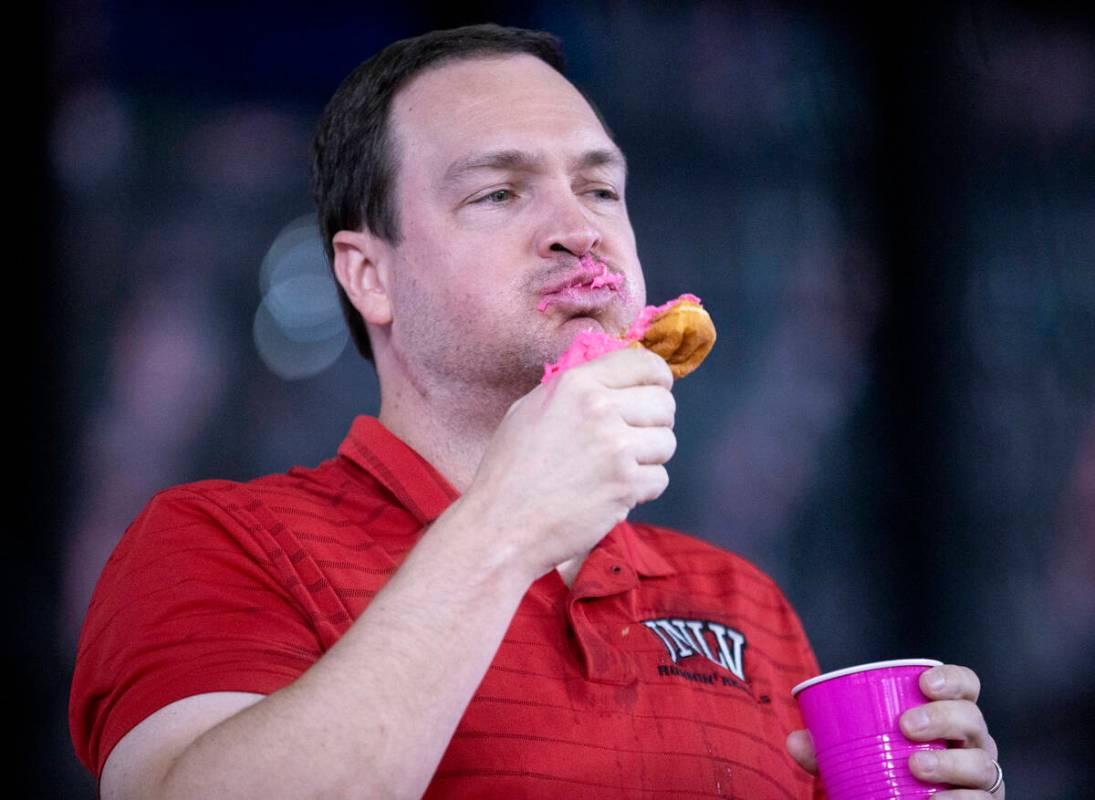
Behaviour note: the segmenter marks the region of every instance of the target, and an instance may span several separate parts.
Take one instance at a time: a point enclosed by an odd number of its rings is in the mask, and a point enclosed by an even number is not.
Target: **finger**
[[[916,777],[931,782],[950,784],[956,788],[967,788],[985,790],[992,786],[996,778],[996,769],[990,756],[985,750],[978,748],[967,748],[914,753],[910,760],[910,769]]]
[[[906,711],[901,717],[900,722],[901,729],[908,738],[918,741],[941,739],[966,743],[976,747],[984,747],[990,740],[982,713],[976,704],[967,700],[942,700],[932,702]]]
[[[670,460],[675,452],[677,444],[676,435],[668,428],[662,427],[634,428],[632,451],[638,464],[643,465],[659,465],[664,464]]]
[[[608,354],[580,366],[570,371],[585,370],[594,375],[604,385],[610,388],[621,388],[646,384],[659,385],[671,390],[674,380],[670,368],[662,358],[642,348],[626,348]]]
[[[642,465],[637,468],[634,495],[636,504],[649,502],[658,498],[668,488],[669,478],[668,473],[663,465]]]
[[[816,774],[818,770],[812,738],[807,730],[796,730],[789,734],[786,741],[787,750],[794,760],[804,769],[812,774]]]
[[[672,428],[675,420],[676,402],[671,392],[661,386],[645,385],[616,390],[612,394],[622,420],[629,425],[639,427],[651,427],[658,426]]]
[[[963,699],[975,702],[979,697],[981,686],[979,678],[973,670],[963,666],[947,664],[929,669],[922,673],[919,680],[921,691],[932,700],[955,699]]]

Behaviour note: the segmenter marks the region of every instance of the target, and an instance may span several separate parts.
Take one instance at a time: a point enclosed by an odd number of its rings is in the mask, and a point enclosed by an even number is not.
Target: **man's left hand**
[[[996,780],[997,771],[992,761],[999,758],[996,743],[988,731],[983,715],[976,704],[980,691],[980,680],[970,668],[954,665],[943,665],[925,671],[920,678],[920,689],[932,702],[907,710],[900,719],[901,730],[910,740],[921,741],[944,739],[951,744],[950,750],[916,753],[910,760],[910,769],[915,776],[926,781],[951,785],[954,789],[932,795],[939,800],[1004,800],[1005,794],[1003,783],[993,795],[987,791]],[[787,740],[788,751],[803,768],[812,773],[818,772],[812,741],[807,730],[791,732]]]

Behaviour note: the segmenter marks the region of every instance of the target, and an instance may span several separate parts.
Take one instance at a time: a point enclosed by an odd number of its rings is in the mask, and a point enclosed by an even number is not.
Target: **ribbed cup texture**
[[[814,740],[820,774],[830,800],[864,800],[926,797],[949,787],[920,781],[909,771],[909,758],[914,752],[945,749],[945,741],[912,742],[899,729],[899,718],[905,710],[929,701],[919,690],[918,679],[927,666],[897,666],[873,669],[825,680],[803,689],[797,697],[806,724]]]

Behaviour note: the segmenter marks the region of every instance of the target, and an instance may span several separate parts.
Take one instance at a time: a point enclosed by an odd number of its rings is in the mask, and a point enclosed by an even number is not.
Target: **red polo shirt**
[[[647,525],[623,523],[613,529],[588,557],[569,590],[554,570],[532,584],[439,766],[426,797],[569,798],[680,797],[821,798],[814,780],[795,765],[783,747],[786,734],[802,725],[789,687],[819,671],[798,619],[774,582],[739,557],[681,534]],[[372,417],[359,417],[333,460],[245,483],[209,480],[160,492],[124,534],[97,586],[81,636],[70,704],[70,726],[79,757],[96,776],[118,740],[151,713],[179,699],[212,691],[272,692],[295,680],[344,633],[401,562],[424,528],[458,496],[437,471]]]

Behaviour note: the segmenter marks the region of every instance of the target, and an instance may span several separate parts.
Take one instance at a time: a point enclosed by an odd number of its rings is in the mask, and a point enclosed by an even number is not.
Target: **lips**
[[[607,263],[603,261],[595,262],[589,253],[581,257],[575,269],[545,289],[538,307],[539,311],[543,312],[550,306],[559,305],[579,310],[591,309],[602,306],[611,300],[619,285],[624,281],[623,275],[609,271]]]
[[[595,288],[585,285],[579,285],[565,288],[544,296],[536,308],[543,313],[550,306],[560,306],[573,311],[591,310],[603,307],[614,299],[616,292],[614,288],[604,287]]]

